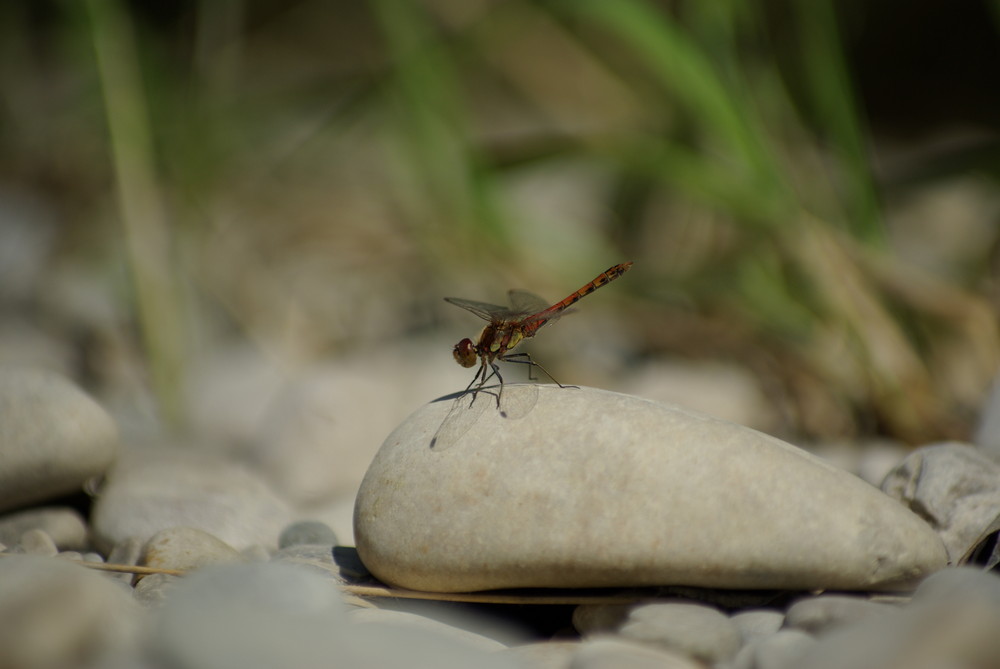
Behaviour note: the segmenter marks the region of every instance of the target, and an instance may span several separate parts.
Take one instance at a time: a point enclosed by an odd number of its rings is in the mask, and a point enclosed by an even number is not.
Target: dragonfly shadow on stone
[[[476,391],[470,390],[440,398],[437,402],[451,401],[451,405],[440,426],[430,440],[430,448],[435,451],[443,451],[455,445],[481,420],[490,420],[493,415],[505,420],[514,420],[526,417],[534,408],[538,400],[539,390],[537,384],[507,384],[505,392],[499,393],[500,385],[481,388]],[[500,403],[500,409],[496,409],[496,402]],[[481,398],[477,395],[489,395]]]

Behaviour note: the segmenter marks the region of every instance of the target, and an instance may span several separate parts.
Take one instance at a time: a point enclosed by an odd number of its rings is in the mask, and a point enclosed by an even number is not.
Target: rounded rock
[[[280,550],[291,546],[302,545],[322,545],[331,546],[338,543],[336,535],[328,525],[319,521],[299,521],[288,526],[280,533],[278,544]]]
[[[100,660],[132,645],[139,635],[138,618],[139,610],[125,589],[98,573],[63,560],[24,555],[13,555],[0,560],[0,649],[5,667],[22,667],[31,669],[49,667],[102,666]]]
[[[649,642],[709,663],[715,663],[731,659],[740,648],[742,638],[739,629],[719,610],[700,604],[688,602],[666,602],[639,606],[633,609],[619,631],[622,636],[636,641]]]
[[[193,527],[209,533],[239,550],[257,544],[275,547],[280,529],[289,523],[292,513],[288,504],[273,493],[261,479],[240,465],[224,457],[202,452],[165,447],[133,449],[125,453],[111,472],[92,512],[92,527],[95,544],[106,551],[116,544],[131,537],[147,540],[158,531],[175,526]]]
[[[356,499],[354,525],[358,553],[372,573],[385,582],[408,588],[442,592],[524,587],[620,587],[654,585],[685,585],[728,588],[857,589],[900,587],[946,564],[946,553],[937,535],[917,516],[865,482],[789,444],[747,428],[678,407],[595,389],[505,385],[505,412],[496,411],[493,396],[484,392],[470,405],[469,396],[429,403],[410,417],[388,437],[369,468]]]
[[[730,619],[741,633],[742,641],[744,645],[756,639],[768,636],[777,632],[782,626],[785,616],[781,612],[763,609],[752,609],[733,614]]]
[[[881,486],[882,490],[908,507],[918,510],[938,533],[945,545],[953,562],[958,561],[974,544],[989,524],[997,518],[997,510],[1000,506],[1000,465],[981,451],[970,445],[956,442],[946,442],[922,447],[913,451],[885,477]]]
[[[800,629],[810,633],[821,633],[830,629],[862,621],[891,611],[894,607],[889,604],[874,602],[862,597],[842,595],[821,595],[796,601],[785,613],[785,627]]]
[[[186,571],[214,564],[220,564],[242,562],[243,558],[240,553],[217,537],[196,528],[184,527],[174,527],[160,531],[150,538],[145,546],[143,564],[149,567]]]
[[[79,388],[63,376],[51,372],[7,366],[0,366],[0,461],[0,510],[5,510],[79,491],[89,479],[102,475],[115,459],[118,440],[116,426],[105,410]]]
[[[81,550],[87,545],[87,527],[81,515],[73,509],[66,507],[31,508],[20,512],[7,514],[0,518],[0,542],[10,545],[16,544],[25,531],[39,529],[45,531],[61,550]]]
[[[702,669],[705,665],[700,662],[670,650],[660,648],[618,637],[599,636],[581,643],[572,656],[569,669]]]
[[[44,530],[38,529],[32,529],[25,532],[20,539],[18,549],[22,552],[33,555],[49,557],[53,557],[57,555],[59,551],[54,541]]]

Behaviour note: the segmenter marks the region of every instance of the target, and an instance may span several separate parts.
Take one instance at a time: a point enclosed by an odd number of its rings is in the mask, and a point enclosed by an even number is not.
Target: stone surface
[[[797,628],[810,633],[820,633],[833,628],[855,623],[884,614],[893,609],[892,605],[870,601],[862,597],[839,595],[821,595],[796,601],[785,613],[785,627]]]
[[[17,547],[18,551],[28,554],[40,556],[53,557],[58,554],[58,549],[54,541],[44,530],[38,529],[32,529],[25,532],[22,536]]]
[[[802,630],[794,629],[781,629],[773,634],[757,637],[743,647],[731,662],[725,666],[729,669],[791,669],[799,667],[798,658],[807,652],[815,643],[815,638]]]
[[[262,563],[208,567],[179,580],[156,611],[145,652],[149,666],[208,667],[215,669],[245,669],[249,667],[295,667],[299,669],[363,668],[399,669],[423,666],[453,669],[472,667],[487,669],[512,669],[518,665],[455,639],[453,634],[385,621],[351,623],[344,610],[339,588],[331,581],[286,564]]]
[[[708,663],[715,663],[731,659],[740,648],[742,641],[740,630],[721,612],[709,606],[688,602],[665,602],[638,606],[632,609],[619,631],[622,636],[633,640],[652,643]]]
[[[7,514],[0,518],[0,543],[14,546],[25,532],[32,529],[40,529],[50,536],[61,550],[82,550],[87,544],[87,530],[84,520],[77,511],[67,507],[44,507]]]
[[[573,627],[582,635],[591,635],[602,632],[609,632],[618,628],[627,618],[630,611],[634,608],[636,604],[593,604],[589,605],[580,605],[575,608],[572,615]]]
[[[795,659],[793,666],[802,669],[854,669],[858,667],[905,667],[909,669],[939,669],[943,667],[994,667],[1000,665],[1000,639],[996,632],[1000,625],[1000,613],[994,604],[983,601],[966,600],[961,602],[930,602],[909,607],[872,620],[838,629],[824,636]]]
[[[503,415],[495,409],[494,396],[484,393],[469,407],[469,397],[434,402],[418,410],[387,438],[364,478],[355,506],[355,537],[359,555],[376,577],[399,586],[432,591],[462,591],[514,587],[571,587],[679,585],[737,588],[821,588],[860,589],[901,585],[943,566],[947,557],[938,537],[921,519],[868,484],[784,442],[743,427],[677,407],[594,389],[506,385]]]
[[[499,651],[508,647],[502,643],[487,636],[482,635],[435,620],[431,618],[407,612],[374,608],[352,610],[349,615],[349,620],[355,624],[389,624],[401,627],[408,627],[418,630],[430,631],[438,635],[451,638],[465,645],[487,652]]]
[[[989,667],[1000,666],[1000,588],[1000,579],[997,575],[968,568],[943,569],[927,578],[916,591],[910,604],[902,607],[892,607],[882,614],[825,633],[790,665],[803,669],[853,669],[857,667],[905,667],[909,669],[937,669],[941,667]]]
[[[150,567],[187,571],[214,564],[236,563],[244,561],[242,555],[235,549],[216,537],[199,529],[187,527],[173,527],[162,530],[149,539],[144,548],[143,565]]]
[[[881,486],[884,491],[921,515],[940,534],[952,562],[963,556],[987,527],[1000,513],[1000,465],[970,445],[952,442],[926,446],[916,450],[887,475]]]
[[[91,517],[94,540],[103,551],[130,537],[138,537],[144,541],[160,530],[176,526],[194,527],[217,537],[239,550],[258,544],[275,547],[280,531],[291,521],[292,513],[288,504],[272,492],[261,479],[237,463],[219,455],[164,446],[132,449],[125,452],[110,474],[106,487],[101,491]]]
[[[281,549],[297,545],[323,545],[332,546],[338,543],[337,537],[331,528],[323,522],[311,520],[295,522],[283,529],[279,537],[278,545]]]
[[[743,644],[747,644],[755,639],[768,636],[778,631],[784,622],[784,614],[778,611],[765,609],[752,609],[739,612],[731,616],[730,619],[740,632]]]
[[[136,537],[132,537],[116,544],[107,555],[107,563],[131,566],[138,565],[142,557],[144,546],[144,542],[140,539]],[[130,573],[112,573],[108,572],[107,576],[118,580],[126,584],[132,584],[135,579],[134,575]]]
[[[50,499],[80,490],[89,479],[103,474],[113,462],[117,451],[117,429],[107,412],[69,380],[55,373],[11,366],[0,366],[0,463],[0,511]]]
[[[569,665],[569,669],[702,669],[705,665],[697,661],[672,651],[616,637],[600,636],[583,642],[572,657]]]
[[[139,579],[133,590],[133,599],[144,607],[149,608],[158,607],[164,603],[168,595],[177,584],[181,577],[165,574],[150,574]]]
[[[21,669],[44,669],[58,667],[102,666],[101,658],[128,648],[137,640],[139,611],[125,589],[98,573],[63,560],[25,555],[13,555],[0,558],[0,662],[3,666]]]
[[[509,648],[498,653],[512,658],[523,669],[566,669],[570,666],[571,658],[581,644],[577,641],[561,641],[553,640],[526,644]]]

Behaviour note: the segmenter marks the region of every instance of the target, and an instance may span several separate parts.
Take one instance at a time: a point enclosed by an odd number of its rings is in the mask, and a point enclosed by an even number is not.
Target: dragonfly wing
[[[534,315],[547,309],[550,305],[545,299],[537,295],[527,291],[514,289],[508,292],[508,297],[512,306],[511,311],[518,314],[527,315]]]
[[[501,321],[509,319],[516,314],[508,307],[481,302],[459,298],[445,297],[445,301],[467,310],[475,314],[486,321]]]

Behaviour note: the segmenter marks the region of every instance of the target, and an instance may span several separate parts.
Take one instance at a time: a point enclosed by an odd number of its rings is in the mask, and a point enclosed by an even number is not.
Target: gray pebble
[[[48,507],[32,509],[6,514],[0,518],[0,542],[10,545],[15,545],[23,533],[31,529],[40,529],[45,531],[53,540],[60,550],[83,550],[87,544],[87,529],[85,521],[76,510],[66,507]]]
[[[914,593],[914,603],[970,604],[975,601],[988,602],[1000,608],[1000,576],[995,572],[987,572],[971,567],[955,567],[940,570],[923,580]]]
[[[157,607],[163,604],[171,590],[176,586],[180,577],[167,574],[152,574],[143,577],[137,582],[133,590],[133,598],[145,608]]]
[[[93,537],[98,548],[107,550],[119,541],[136,536],[147,540],[158,531],[177,526],[195,527],[209,533],[239,550],[255,544],[275,546],[280,529],[288,523],[291,511],[287,503],[275,495],[259,476],[228,458],[212,453],[163,445],[162,447],[128,449],[117,462],[91,513]]]
[[[19,551],[27,554],[41,556],[52,557],[57,555],[59,551],[53,539],[44,531],[40,529],[31,529],[22,534],[18,546]]]
[[[770,635],[758,637],[743,647],[726,669],[792,669],[800,666],[797,662],[798,658],[807,652],[816,641],[810,634],[797,629],[782,629]]]
[[[832,628],[863,621],[872,617],[881,615],[893,609],[891,605],[869,601],[865,597],[842,595],[820,595],[796,601],[785,613],[785,627],[800,629],[815,634]]]
[[[268,548],[260,544],[254,544],[247,547],[240,552],[245,561],[250,562],[265,562],[273,558]]]
[[[548,640],[540,642],[523,644],[500,651],[497,654],[509,656],[521,667],[525,669],[566,669],[570,666],[571,658],[580,645],[579,641]]]
[[[669,602],[642,605],[635,607],[619,630],[622,636],[638,641],[650,642],[710,663],[725,661],[733,657],[740,648],[741,638],[739,629],[720,610],[692,602]]]
[[[297,544],[279,550],[275,554],[272,559],[276,560],[297,559],[302,559],[334,564],[332,545],[302,544]]]
[[[508,647],[495,639],[424,616],[409,612],[374,608],[352,610],[349,615],[349,620],[356,624],[385,624],[427,631],[454,639],[462,644],[488,652],[499,651]]]
[[[143,541],[137,537],[130,537],[118,543],[113,547],[108,556],[107,562],[111,564],[116,564],[128,566],[134,566],[138,565],[141,559],[144,545]],[[129,573],[113,573],[109,572],[109,577],[113,578],[125,583],[131,584],[135,578],[133,574]]]
[[[1000,506],[1000,465],[970,445],[951,442],[923,447],[914,451],[887,475],[881,486],[884,492],[912,509],[936,530],[947,549],[950,561],[955,562],[972,546],[989,524],[997,517]]]
[[[220,539],[204,531],[189,527],[172,527],[159,532],[149,539],[144,548],[143,564],[150,567],[187,571],[213,564],[243,562],[244,558],[238,551]]]
[[[660,648],[618,637],[598,636],[582,643],[571,658],[569,669],[701,669],[704,664],[671,650]]]
[[[729,618],[740,631],[742,641],[744,645],[755,639],[773,634],[781,628],[785,617],[783,613],[768,609],[756,609],[738,612]]]
[[[350,624],[342,603],[340,591],[334,583],[289,565],[271,562],[207,567],[181,579],[156,613],[155,624],[150,626],[150,659],[153,666],[208,667],[215,669],[245,669],[249,667],[377,667],[381,669],[401,669],[422,666],[443,668],[513,669],[516,664],[436,632],[388,622]]]
[[[0,649],[3,666],[33,669],[58,667],[101,666],[100,658],[132,645],[139,635],[139,610],[126,591],[93,570],[61,560],[25,555],[14,555],[0,558]]]
[[[4,365],[0,367],[0,451],[0,510],[13,509],[81,490],[87,480],[104,474],[115,458],[118,443],[116,426],[105,410],[69,380],[55,373]]]
[[[332,546],[338,543],[336,535],[328,525],[319,521],[299,521],[288,526],[281,532],[278,543],[280,549],[298,545],[307,545],[311,544]]]

